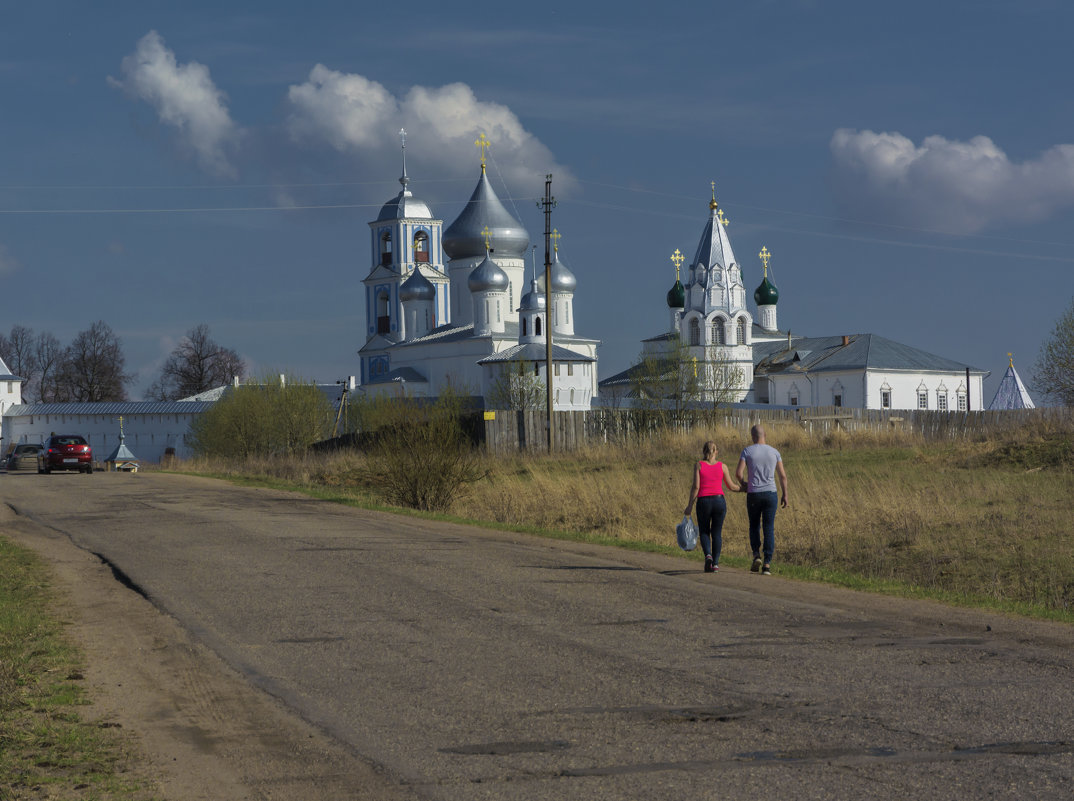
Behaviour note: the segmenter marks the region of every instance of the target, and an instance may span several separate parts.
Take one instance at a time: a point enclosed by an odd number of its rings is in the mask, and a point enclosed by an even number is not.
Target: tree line
[[[50,331],[35,332],[32,328],[19,324],[13,325],[8,334],[0,333],[0,356],[14,375],[22,378],[22,398],[24,403],[113,402],[130,400],[128,390],[136,377],[126,371],[126,359],[121,340],[105,321],[96,321],[65,345]],[[207,325],[201,324],[191,329],[168,356],[146,394],[146,400],[170,401],[188,397],[245,377],[245,363],[236,351],[219,345],[212,339]]]

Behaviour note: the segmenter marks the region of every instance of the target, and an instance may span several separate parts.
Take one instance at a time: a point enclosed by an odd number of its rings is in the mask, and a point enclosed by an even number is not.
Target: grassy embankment
[[[44,566],[30,553],[0,538],[0,733],[0,799],[70,799],[80,801],[95,799],[146,799],[154,797],[145,782],[127,772],[130,757],[123,736],[106,723],[81,720],[79,712],[85,701],[79,655],[63,636],[61,622],[50,611],[52,599]]]
[[[812,436],[795,426],[776,427],[769,431],[769,442],[782,451],[791,482],[790,509],[778,513],[775,573],[875,591],[934,599],[1074,622],[1074,518],[1070,507],[1074,480],[1074,429],[1036,424],[998,439],[928,443],[908,433]],[[639,548],[675,552],[673,528],[685,507],[692,467],[704,439],[716,439],[724,458],[733,464],[744,441],[740,431],[713,429],[619,446],[598,446],[552,457],[532,455],[488,459],[489,474],[449,508],[453,518]],[[288,460],[252,460],[241,464],[192,461],[183,469],[275,486],[298,488],[316,495],[372,507],[384,506],[382,498],[368,480],[362,455],[350,453]],[[743,567],[749,557],[743,496],[729,496],[722,564]]]

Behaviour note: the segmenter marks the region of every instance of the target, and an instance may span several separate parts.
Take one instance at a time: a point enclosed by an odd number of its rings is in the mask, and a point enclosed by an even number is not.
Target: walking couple
[[[695,466],[692,489],[684,514],[690,516],[696,500],[699,537],[705,557],[705,572],[717,572],[722,548],[722,526],[727,511],[723,488],[747,494],[746,503],[749,522],[749,536],[753,557],[751,571],[770,576],[774,547],[774,522],[777,509],[777,480],[782,496],[778,503],[783,508],[787,508],[787,477],[779,451],[765,443],[765,430],[759,424],[751,428],[752,445],[742,450],[733,478],[726,463],[719,462],[716,442],[709,441],[704,444],[702,458]]]

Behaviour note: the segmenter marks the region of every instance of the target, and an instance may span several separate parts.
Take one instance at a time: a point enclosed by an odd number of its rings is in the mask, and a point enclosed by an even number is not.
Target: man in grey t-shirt
[[[764,575],[771,575],[770,567],[774,551],[774,523],[777,507],[777,479],[783,496],[778,505],[784,508],[788,507],[787,492],[788,481],[780,453],[774,448],[766,444],[764,428],[758,424],[751,428],[752,445],[748,446],[742,451],[735,475],[738,482],[746,484],[750,544],[753,552],[752,572],[760,572]],[[763,532],[763,562],[762,557],[762,528]]]

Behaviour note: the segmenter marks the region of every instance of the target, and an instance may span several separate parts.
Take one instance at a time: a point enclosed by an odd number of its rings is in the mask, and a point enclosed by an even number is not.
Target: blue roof
[[[212,407],[214,402],[183,401],[163,402],[132,401],[128,402],[53,403],[44,403],[22,404],[13,406],[5,412],[3,416],[50,415],[108,415],[112,416],[127,415],[180,414],[198,414]]]
[[[848,336],[848,343],[844,345],[842,336],[811,338],[795,338],[790,350],[782,341],[754,343],[753,348],[756,374],[772,374],[786,371],[801,372],[845,371],[863,369],[926,372],[963,372],[967,369],[974,373],[985,375],[986,371],[900,343],[875,334],[859,334]]]

